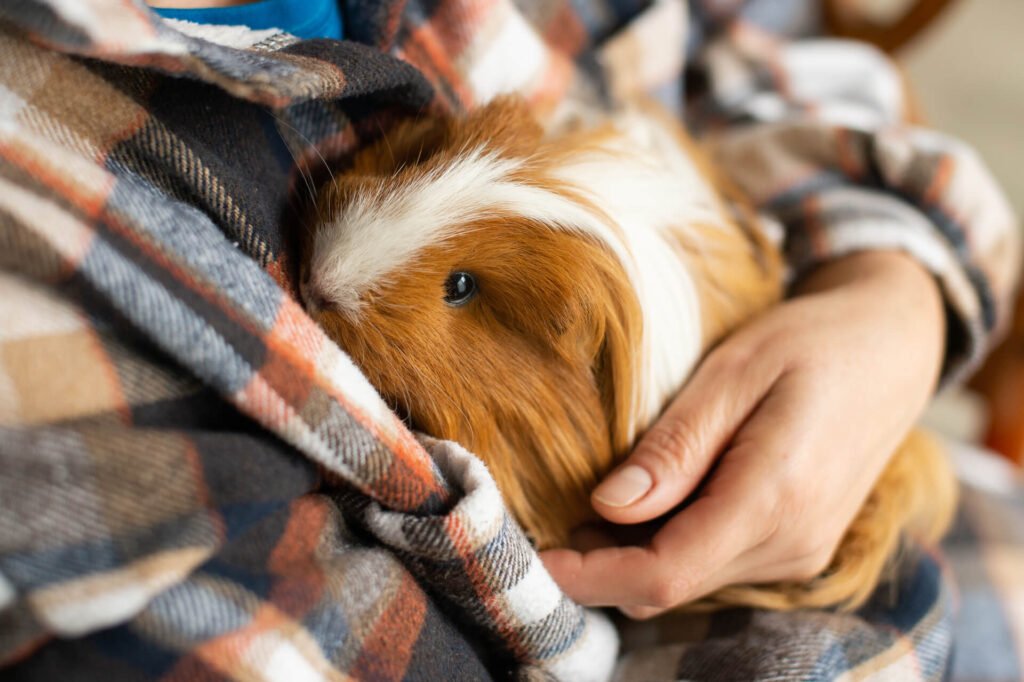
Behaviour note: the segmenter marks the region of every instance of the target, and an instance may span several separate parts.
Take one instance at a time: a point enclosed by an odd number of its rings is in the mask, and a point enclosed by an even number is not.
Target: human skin
[[[718,462],[696,499],[672,517],[645,546],[618,546],[608,537],[591,530],[578,534],[573,549],[548,550],[540,555],[553,578],[570,597],[588,606],[616,606],[633,618],[647,618],[731,584],[810,579],[826,568],[840,540],[896,448],[919,416],[934,389],[944,354],[945,320],[940,292],[935,280],[914,259],[896,252],[862,252],[820,267],[800,282],[793,297],[734,332],[706,357],[682,391],[628,457],[593,493],[592,505],[605,520],[632,525],[659,517],[687,498]]]

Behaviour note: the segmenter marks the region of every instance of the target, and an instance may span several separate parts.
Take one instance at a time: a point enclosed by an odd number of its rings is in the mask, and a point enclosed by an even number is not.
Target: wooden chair
[[[869,9],[869,3],[864,0],[823,0],[823,9],[826,26],[830,32],[838,36],[861,40],[871,43],[888,53],[895,53],[933,24],[948,8],[954,4],[954,0],[911,0],[903,13],[890,21],[886,21],[873,17]]]
[[[989,408],[989,419],[988,430],[985,436],[985,445],[1018,464],[1024,466],[1024,293],[1017,300],[1014,321],[1006,338],[992,353],[976,376],[971,380],[971,388],[984,397]]]

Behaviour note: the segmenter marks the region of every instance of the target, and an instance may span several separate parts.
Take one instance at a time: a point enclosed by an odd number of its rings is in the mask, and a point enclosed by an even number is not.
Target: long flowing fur
[[[403,124],[361,154],[321,192],[302,242],[302,291],[319,323],[352,357],[385,398],[419,430],[462,443],[486,461],[515,516],[541,548],[565,544],[573,527],[592,519],[590,490],[623,458],[683,382],[700,355],[738,325],[779,300],[782,287],[781,254],[757,228],[743,202],[675,123],[649,106],[602,127],[547,138],[521,102],[504,98],[461,119],[426,119]],[[947,526],[955,495],[950,473],[936,445],[913,433],[895,456],[849,530],[827,571],[809,582],[727,587],[694,608],[747,605],[778,609],[825,606],[855,607],[867,598],[892,562],[904,532],[932,541]],[[453,271],[473,272],[480,286],[477,297],[458,309],[444,304],[444,281]]]

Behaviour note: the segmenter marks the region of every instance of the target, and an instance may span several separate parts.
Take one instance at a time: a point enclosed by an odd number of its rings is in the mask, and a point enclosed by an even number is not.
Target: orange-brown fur
[[[361,314],[329,310],[318,312],[318,322],[351,356],[383,396],[419,428],[435,436],[459,441],[487,462],[512,512],[541,548],[563,544],[574,527],[593,517],[588,496],[595,485],[632,448],[626,390],[634,379],[634,354],[640,335],[639,305],[618,262],[605,246],[579,234],[555,231],[508,212],[466,225],[455,238],[423,250],[408,266],[366,296]],[[925,438],[913,434],[899,451],[850,529],[829,570],[813,581],[725,588],[703,605],[751,605],[772,608],[859,604],[872,592],[904,529],[918,528],[925,539],[934,539],[945,526],[954,495],[940,452]],[[606,131],[583,131],[549,141],[522,106],[506,99],[459,120],[433,119],[406,123],[353,159],[350,169],[323,189],[313,221],[320,224],[368,184],[386,176],[399,184],[477,144],[484,144],[499,153],[532,159],[521,181],[544,182],[541,169],[599,139]],[[699,286],[705,350],[746,319],[778,301],[781,293],[781,256],[740,214],[728,231],[692,224],[679,241]],[[480,296],[454,315],[442,301],[442,286],[449,271],[464,269],[480,273]],[[736,206],[743,204],[708,163],[703,171]],[[679,141],[696,157],[700,153],[680,129]],[[303,264],[308,263],[309,239],[303,242]]]
[[[503,216],[471,227],[488,233],[486,242],[470,232],[443,247],[429,248],[378,294],[389,303],[367,307],[358,322],[338,313],[323,313],[319,323],[342,345],[386,399],[407,413],[416,427],[435,436],[458,441],[483,456],[516,517],[546,547],[566,540],[567,530],[587,520],[588,497],[600,474],[613,465],[612,435],[616,429],[608,424],[606,405],[615,398],[611,388],[618,363],[613,355],[626,351],[638,325],[626,303],[632,294],[612,258],[597,245],[566,234],[516,222],[515,216]],[[454,314],[445,309],[439,285],[453,268],[484,272],[479,263],[488,263],[487,273],[478,277],[482,295]],[[502,292],[500,299],[484,302],[488,290]],[[390,314],[397,308],[405,311],[400,323]],[[454,262],[451,251],[468,255]],[[528,266],[531,279],[523,282],[522,274]],[[536,253],[557,255],[537,258]]]

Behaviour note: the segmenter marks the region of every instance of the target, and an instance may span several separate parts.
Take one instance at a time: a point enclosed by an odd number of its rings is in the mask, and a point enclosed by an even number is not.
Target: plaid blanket
[[[949,138],[900,125],[902,102],[890,66],[873,52],[850,46],[851,59],[833,58],[842,79],[813,70],[837,46],[817,42],[791,51],[782,39],[818,29],[800,2],[694,3],[691,22],[682,2],[463,2],[347,3],[349,42],[299,41],[274,31],[199,27],[157,20],[141,3],[127,0],[18,0],[0,5],[0,591],[0,663],[18,679],[485,679],[489,677],[763,679],[856,677],[941,678],[949,661],[951,638],[949,587],[935,555],[922,553],[858,615],[734,612],[646,629],[618,631],[607,614],[582,609],[561,595],[509,514],[483,465],[457,445],[411,435],[342,352],[306,317],[293,297],[292,198],[312,191],[331,165],[402,117],[428,110],[459,111],[503,91],[520,91],[552,120],[574,116],[644,91],[678,105],[686,41],[690,58],[688,115],[694,126],[721,138],[721,159],[756,200],[784,223],[794,271],[857,248],[903,248],[919,257],[944,285],[950,318],[948,377],[975,362],[996,327],[1016,274],[1016,232],[999,192],[971,153]]]
[[[961,445],[954,447],[954,459],[963,481],[959,515],[953,529],[944,542],[945,559],[955,575],[956,591],[955,646],[950,679],[960,682],[992,682],[1024,679],[1024,523],[1024,479],[1020,471],[996,456]]]

